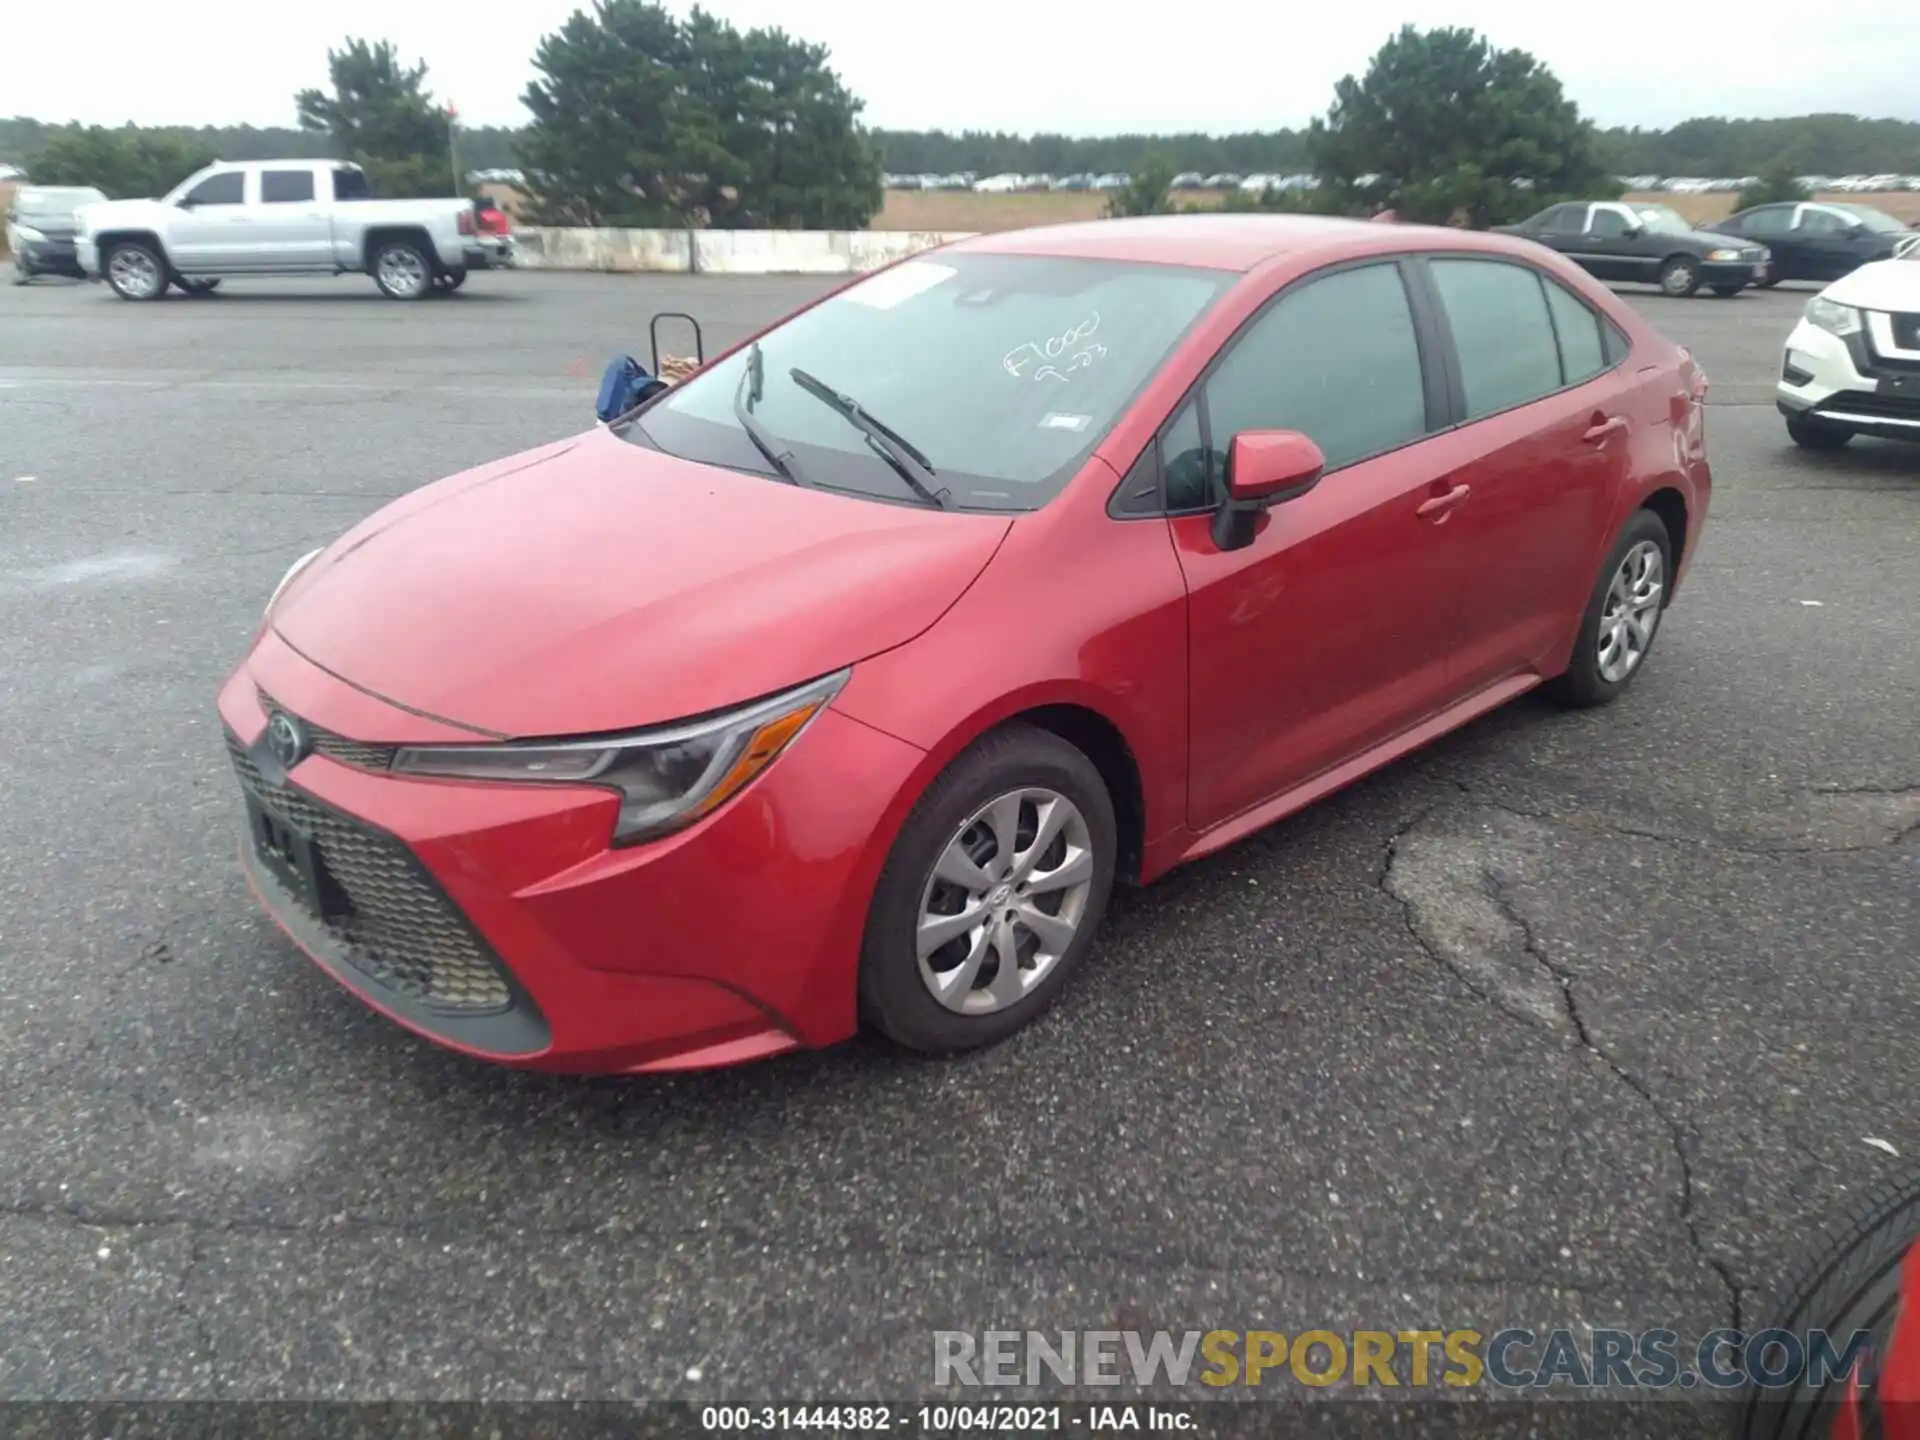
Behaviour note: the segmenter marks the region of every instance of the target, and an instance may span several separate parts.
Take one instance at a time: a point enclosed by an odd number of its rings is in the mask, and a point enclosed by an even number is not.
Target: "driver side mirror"
[[[181,197],[176,203],[177,208],[188,209],[195,208],[196,202],[191,195]]]
[[[1623,233],[1624,237],[1631,240],[1640,238],[1646,233],[1644,227],[1636,225],[1630,225]]]
[[[1215,514],[1211,536],[1222,551],[1242,548],[1254,539],[1258,516],[1267,509],[1305,494],[1317,484],[1325,468],[1325,457],[1319,446],[1306,434],[1289,430],[1248,430],[1235,434],[1228,452],[1225,471],[1227,497]]]

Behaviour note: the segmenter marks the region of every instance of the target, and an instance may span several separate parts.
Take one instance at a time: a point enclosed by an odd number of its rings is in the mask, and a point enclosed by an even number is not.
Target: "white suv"
[[[1844,446],[1856,433],[1920,441],[1920,239],[1908,243],[1899,257],[1870,263],[1833,283],[1808,302],[1803,317],[1786,342],[1776,400],[1792,440],[1806,448],[1828,450]]]

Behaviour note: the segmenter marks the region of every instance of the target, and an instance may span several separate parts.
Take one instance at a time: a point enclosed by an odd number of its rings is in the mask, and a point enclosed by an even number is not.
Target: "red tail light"
[[[475,233],[475,217],[473,211],[470,209],[459,214],[457,222],[458,232],[463,235],[471,235]]]

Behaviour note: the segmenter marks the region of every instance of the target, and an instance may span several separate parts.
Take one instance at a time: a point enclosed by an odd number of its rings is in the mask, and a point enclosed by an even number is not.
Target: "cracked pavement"
[[[0,785],[0,1296],[0,1398],[893,1398],[929,1393],[933,1329],[1669,1325],[1685,1334],[1758,1318],[1818,1224],[1898,1162],[1862,1138],[1919,1154],[1920,1000],[1920,450],[1867,442],[1821,457],[1792,450],[1769,403],[1779,345],[1805,292],[1686,302],[1632,296],[1708,368],[1716,494],[1702,555],[1632,692],[1611,709],[1571,715],[1528,697],[1284,824],[1114,904],[1102,950],[1045,1023],[986,1055],[925,1064],[868,1042],[703,1077],[581,1081],[498,1072],[431,1049],[366,1011],[294,954],[249,902],[232,860],[238,807],[211,702],[285,564],[390,497],[450,471],[586,427],[599,365],[643,340],[655,308],[700,313],[711,349],[819,290],[817,281],[484,275],[453,301],[390,306],[361,281],[242,287],[213,301],[131,306],[76,284],[0,290]]]

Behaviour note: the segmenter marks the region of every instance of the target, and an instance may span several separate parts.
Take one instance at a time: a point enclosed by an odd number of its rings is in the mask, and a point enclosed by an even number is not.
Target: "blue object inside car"
[[[667,388],[667,383],[650,374],[633,356],[623,355],[610,363],[605,370],[596,403],[596,415],[601,422],[609,423],[633,409],[659,390]]]

